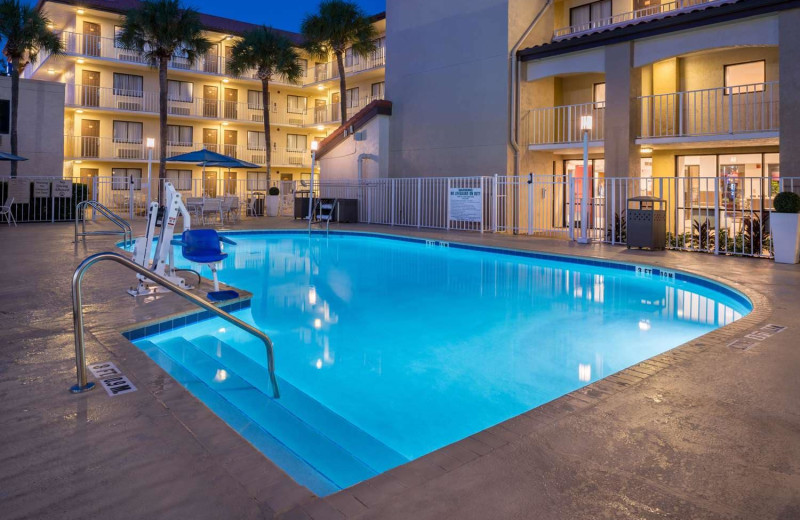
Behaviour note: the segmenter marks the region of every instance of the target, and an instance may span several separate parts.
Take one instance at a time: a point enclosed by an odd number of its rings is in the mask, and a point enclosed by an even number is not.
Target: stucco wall
[[[37,175],[61,177],[63,172],[64,146],[63,136],[64,124],[64,84],[55,82],[30,80],[20,80],[20,91],[18,125],[19,146],[18,154],[30,160],[18,163],[18,176],[32,176]],[[11,99],[11,77],[0,77],[0,99]],[[10,135],[0,135],[0,151],[11,152]],[[10,162],[0,162],[0,175],[10,175]]]
[[[364,160],[362,164],[362,179],[369,179],[384,178],[388,176],[388,154],[390,117],[379,115],[370,120],[365,126],[357,130],[356,134],[363,133],[365,139],[357,142],[352,134],[320,158],[320,179],[325,180],[354,180],[358,178],[358,159],[363,154],[368,154],[377,157],[377,161],[372,159]]]

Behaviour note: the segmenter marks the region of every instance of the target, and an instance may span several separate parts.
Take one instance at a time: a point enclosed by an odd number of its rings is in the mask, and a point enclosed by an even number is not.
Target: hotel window
[[[763,60],[729,65],[724,66],[725,86],[725,94],[740,94],[750,92],[760,92],[764,90],[765,76],[765,68],[766,62]]]
[[[307,73],[308,65],[308,60],[306,59],[298,59],[297,62],[301,69],[301,76],[305,77]]]
[[[190,191],[192,188],[192,171],[183,169],[166,169],[166,178],[173,184],[178,191]]]
[[[10,100],[0,100],[0,134],[10,134]]]
[[[606,94],[606,83],[597,83],[593,85],[593,102],[597,104],[597,108],[605,108]]]
[[[167,139],[169,145],[176,146],[192,146],[193,142],[193,127],[191,126],[167,125]]]
[[[570,25],[576,27],[576,31],[587,30],[596,27],[609,24],[612,13],[612,4],[611,0],[603,0],[575,7],[570,9]]]
[[[113,73],[113,91],[114,95],[133,97],[143,97],[143,78],[142,76],[119,73]]]
[[[267,176],[266,172],[257,172],[251,171],[247,173],[247,187],[248,191],[261,190],[267,190]]]
[[[346,90],[346,104],[347,108],[359,107],[359,88],[357,87]]]
[[[287,134],[287,150],[290,152],[305,152],[307,148],[307,135],[291,134]]]
[[[287,95],[287,112],[290,113],[302,114],[305,113],[307,105],[307,98],[305,97],[291,95]]]
[[[193,83],[189,82],[174,80],[168,80],[168,98],[170,101],[187,102],[193,102]]]
[[[256,131],[248,131],[247,136],[247,146],[248,150],[266,150],[266,146],[265,133]]]
[[[360,56],[353,51],[352,47],[346,49],[345,54],[345,66],[349,67],[360,64]]]
[[[263,110],[262,103],[262,92],[257,90],[248,90],[247,99],[248,109],[259,110]],[[269,104],[269,92],[267,95],[267,104]]]
[[[143,132],[143,124],[140,122],[118,121],[114,120],[113,123],[113,142],[118,143],[140,144],[143,142],[142,138]]]
[[[129,186],[129,182],[132,183],[133,189],[137,190],[141,190],[142,170],[137,168],[112,168],[112,190],[128,190]]]
[[[384,94],[385,82],[379,82],[371,84],[371,97],[373,101],[377,99],[384,99]]]

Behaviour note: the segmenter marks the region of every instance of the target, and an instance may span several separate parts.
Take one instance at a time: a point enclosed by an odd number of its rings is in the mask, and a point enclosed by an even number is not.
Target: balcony
[[[639,138],[643,140],[649,140],[721,136],[754,137],[776,137],[779,129],[779,82],[769,82],[732,87],[725,87],[638,97],[641,111],[641,126]]]
[[[340,106],[337,102],[336,104],[328,104],[320,106],[314,108],[314,119],[313,124],[318,125],[330,124],[341,125],[341,110]],[[348,107],[347,112],[348,119],[373,101],[385,98],[382,96],[366,96],[360,99],[357,104]]]
[[[352,60],[349,65],[345,61],[345,75],[348,76],[357,73],[385,66],[385,47],[380,46],[367,57],[352,56]],[[315,66],[312,83],[314,83],[338,79],[339,75],[338,65],[336,61],[329,61],[331,62],[322,63]]]
[[[589,141],[594,142],[602,141],[604,137],[605,103],[597,102],[562,106],[531,109],[522,116],[521,126],[523,142],[529,146],[542,149],[553,148],[583,142],[583,132],[581,128],[581,117],[592,116],[592,128],[589,132]]]
[[[585,35],[623,26],[654,20],[694,10],[739,1],[737,0],[674,0],[656,5],[618,14],[581,24],[573,25],[555,30],[552,37],[554,41]]]
[[[126,141],[103,137],[81,136],[65,136],[65,160],[86,160],[132,162],[142,162],[148,160],[148,152],[144,140]],[[266,166],[266,150],[262,147],[251,147],[247,145],[191,143],[170,143],[167,147],[167,157],[205,148],[214,151],[249,162],[257,164],[262,167]],[[310,150],[293,149],[273,147],[271,155],[271,167],[310,167],[311,159]],[[153,159],[156,163],[160,156],[158,142],[153,151]]]
[[[159,111],[159,92],[125,90],[106,87],[87,86],[78,84],[67,84],[65,92],[65,104],[70,107],[132,112],[157,115]],[[224,101],[216,99],[192,98],[191,100],[168,100],[168,112],[169,116],[257,123],[263,123],[264,119],[262,105],[243,102]],[[270,110],[270,124],[300,127],[311,123],[311,116],[306,108],[293,111],[273,106]]]

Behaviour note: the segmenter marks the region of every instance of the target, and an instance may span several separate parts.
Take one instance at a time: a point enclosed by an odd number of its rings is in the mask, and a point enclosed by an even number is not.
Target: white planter
[[[774,256],[775,262],[780,263],[797,264],[800,260],[800,213],[782,213],[772,212],[770,219],[771,232],[773,240]]]
[[[267,216],[273,217],[277,216],[279,212],[280,196],[278,195],[268,195],[266,198],[266,212]]]

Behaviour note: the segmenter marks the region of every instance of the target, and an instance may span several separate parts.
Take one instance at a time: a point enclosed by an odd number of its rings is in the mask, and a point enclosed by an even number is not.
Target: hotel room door
[[[85,21],[83,23],[84,53],[89,56],[101,56],[101,27],[99,24]]]
[[[99,120],[82,119],[81,124],[81,157],[94,158],[99,157]]]
[[[94,185],[94,180],[98,177],[99,173],[99,169],[95,168],[80,168],[80,182],[86,184],[88,187],[88,200],[95,200]]]
[[[100,73],[96,71],[86,70],[82,70],[82,83],[83,87],[82,96],[80,103],[84,106],[96,107],[99,106],[100,88]]]
[[[237,119],[238,107],[238,89],[226,88],[224,89],[225,99],[225,104],[224,117],[227,119]]]
[[[217,152],[218,150],[218,129],[203,128],[203,144],[206,149],[210,151]]]
[[[238,131],[234,130],[224,130],[224,155],[232,157],[237,158]]]
[[[208,85],[204,85],[203,90],[203,116],[216,118],[218,114],[218,87]]]

